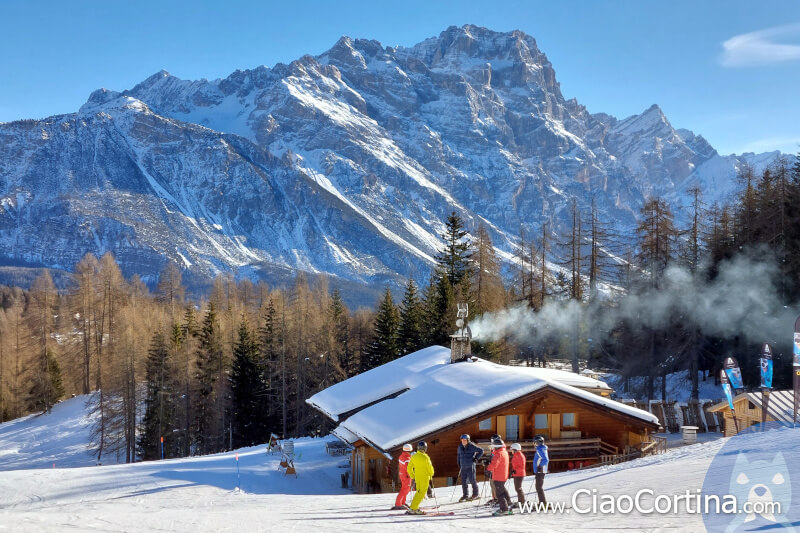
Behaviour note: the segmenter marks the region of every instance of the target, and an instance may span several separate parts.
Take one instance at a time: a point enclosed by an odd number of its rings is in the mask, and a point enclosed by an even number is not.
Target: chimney
[[[468,310],[468,304],[464,303],[457,303],[458,310],[456,323],[457,329],[455,333],[450,336],[451,340],[451,363],[454,363],[465,360],[471,355],[471,331],[467,324]]]

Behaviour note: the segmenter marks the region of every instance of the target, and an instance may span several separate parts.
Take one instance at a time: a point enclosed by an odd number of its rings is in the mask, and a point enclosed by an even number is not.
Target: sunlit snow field
[[[341,488],[341,474],[349,469],[347,458],[326,456],[325,443],[334,437],[296,440],[298,478],[283,476],[277,455],[268,455],[264,446],[239,449],[238,474],[236,452],[157,462],[97,466],[85,447],[88,430],[83,397],[61,402],[49,415],[33,416],[0,425],[0,531],[260,531],[450,531],[472,529],[487,531],[706,531],[700,514],[579,514],[573,509],[562,515],[522,515],[490,517],[491,510],[483,505],[450,503],[460,496],[460,490],[447,487],[436,489],[436,501],[454,516],[413,517],[391,510],[395,494],[358,495]],[[570,503],[574,492],[580,488],[612,495],[632,494],[645,487],[659,494],[681,494],[701,488],[710,462],[728,439],[716,440],[672,449],[665,454],[614,466],[548,475],[545,486],[549,501]],[[749,436],[756,445],[769,447],[771,434]],[[526,478],[524,489],[533,492],[532,478]],[[792,434],[793,446],[800,447],[800,434]]]

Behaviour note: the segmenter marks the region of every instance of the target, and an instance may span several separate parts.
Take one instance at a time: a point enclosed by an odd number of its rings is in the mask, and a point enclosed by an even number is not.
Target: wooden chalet
[[[468,432],[473,441],[487,449],[491,435],[498,433],[508,445],[519,441],[530,462],[534,436],[544,434],[549,448],[552,472],[638,457],[652,449],[656,443],[650,435],[659,428],[658,419],[650,413],[609,399],[611,388],[598,380],[559,370],[499,365],[471,356],[454,361],[449,349],[434,345],[327,388],[306,401],[340,424],[333,433],[353,447],[351,462],[353,487],[358,493],[396,491],[396,466],[403,444],[425,440],[435,469],[434,485],[453,485],[458,475],[456,453],[460,435]],[[478,477],[483,477],[483,466],[478,467]]]
[[[738,424],[739,432],[762,422],[762,392],[741,393],[732,398]],[[793,423],[793,411],[794,393],[790,390],[771,391],[767,412],[766,422],[778,422]],[[715,405],[707,410],[723,416],[724,436],[728,437],[736,434],[736,430],[729,404],[726,400]]]

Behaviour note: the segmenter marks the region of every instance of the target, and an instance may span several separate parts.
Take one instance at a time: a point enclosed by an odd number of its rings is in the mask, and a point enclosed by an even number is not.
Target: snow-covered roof
[[[329,414],[341,414],[364,405],[369,405],[342,422],[337,429],[337,435],[353,434],[382,450],[386,450],[486,411],[548,386],[568,394],[649,423],[658,424],[658,419],[650,413],[600,396],[577,387],[597,385],[597,380],[552,369],[500,365],[476,358],[451,365],[449,348],[429,347],[332,386],[309,399],[308,403]]]
[[[340,421],[338,416],[413,387],[425,372],[450,363],[450,349],[439,346],[430,346],[357,375],[318,392],[306,401],[335,421]]]
[[[440,346],[431,346],[392,361],[329,387],[309,398],[307,402],[335,421],[340,421],[340,416],[381,400],[403,392],[416,386],[429,373],[450,364],[451,358],[450,349]],[[542,378],[581,388],[612,391],[607,384],[599,380],[557,369],[535,367],[495,365],[534,378]]]
[[[331,431],[332,434],[344,442],[348,444],[352,444],[359,440],[359,437],[347,429],[340,425]]]

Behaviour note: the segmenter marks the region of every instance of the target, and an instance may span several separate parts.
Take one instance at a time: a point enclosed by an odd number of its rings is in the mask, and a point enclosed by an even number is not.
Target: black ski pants
[[[504,481],[493,481],[496,493],[496,497],[498,501],[500,506],[500,510],[504,512],[509,510],[511,504],[511,500]]]
[[[524,477],[513,477],[514,484],[515,490],[517,494],[519,504],[525,502],[525,495],[523,489],[523,483]]]
[[[546,501],[544,492],[543,487],[545,475],[546,475],[543,470],[543,467],[539,467],[538,471],[535,474],[535,486],[539,502],[546,505]]]

